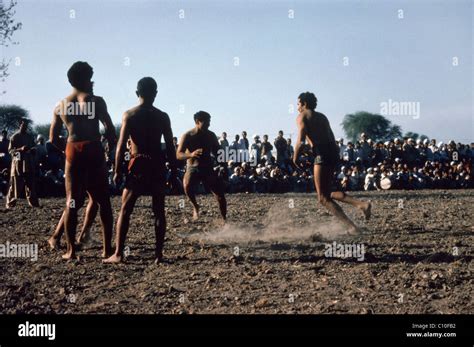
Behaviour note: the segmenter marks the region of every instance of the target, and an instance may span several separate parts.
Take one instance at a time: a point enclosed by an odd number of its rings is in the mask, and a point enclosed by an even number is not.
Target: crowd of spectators
[[[363,133],[357,141],[344,143],[342,138],[337,139],[340,157],[334,172],[333,188],[346,191],[393,189],[449,189],[473,187],[472,166],[474,151],[474,142],[469,145],[451,141],[445,143],[427,139],[396,138],[388,141],[372,141]],[[218,141],[223,153],[238,153],[231,160],[215,161],[215,169],[225,182],[227,193],[263,193],[314,192],[313,173],[313,157],[311,147],[307,144],[303,144],[299,157],[299,167],[294,166],[292,159],[294,151],[290,138],[285,138],[282,130],[274,140],[270,141],[268,135],[253,136],[251,142],[248,137],[244,130],[240,136],[236,135],[231,142],[224,131]],[[64,196],[64,153],[39,134],[36,139],[35,159],[38,196]],[[8,189],[9,171],[12,158],[8,151],[9,140],[7,132],[3,130],[0,145],[0,194],[5,195]],[[112,182],[114,160],[113,153],[106,156],[110,174],[109,180],[112,194],[120,194],[120,187],[115,187]],[[168,194],[183,194],[182,187],[178,184],[168,184]],[[178,168],[178,181],[182,181],[185,170],[185,162],[180,162]],[[103,143],[108,154],[107,142],[104,138]],[[205,187],[200,186],[201,193],[205,191]],[[176,137],[173,145],[178,146]]]

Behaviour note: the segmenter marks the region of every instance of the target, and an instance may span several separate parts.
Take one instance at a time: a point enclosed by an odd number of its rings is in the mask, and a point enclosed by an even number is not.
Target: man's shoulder
[[[19,137],[21,134],[22,133],[18,130],[12,134],[10,138],[10,141],[15,139]]]
[[[169,118],[169,115],[165,112],[161,110],[158,108],[154,107],[154,109],[157,115],[161,116],[162,117]]]
[[[184,136],[187,137],[193,136],[196,135],[196,130],[197,129],[193,128],[189,130],[184,133]]]
[[[217,139],[219,137],[212,131],[208,130],[208,134],[209,136]]]
[[[105,101],[103,97],[101,96],[96,95],[92,95],[91,98],[92,101],[100,103],[105,103]]]

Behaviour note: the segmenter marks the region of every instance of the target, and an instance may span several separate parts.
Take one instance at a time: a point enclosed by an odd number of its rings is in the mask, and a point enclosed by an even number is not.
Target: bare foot
[[[103,251],[102,252],[101,257],[105,259],[110,258],[112,255],[113,257],[113,254],[111,250],[105,250]]]
[[[361,208],[362,211],[364,215],[366,220],[369,220],[371,216],[371,209],[372,205],[370,201],[368,201],[365,205],[365,206]]]
[[[79,257],[73,252],[67,252],[66,254],[62,255],[62,259],[67,260],[79,260]]]
[[[121,263],[122,261],[122,256],[119,256],[115,254],[106,259],[102,260],[103,263],[116,264]]]
[[[56,238],[52,237],[50,237],[47,241],[49,245],[51,250],[59,250],[59,245],[60,247],[58,240]]]
[[[90,234],[88,233],[81,233],[77,236],[76,241],[76,243],[81,243],[85,245],[86,244],[90,241]]]
[[[352,235],[359,235],[361,234],[361,230],[356,226],[352,226],[348,228],[347,234]]]
[[[193,208],[193,220],[195,221],[199,219],[199,208]]]

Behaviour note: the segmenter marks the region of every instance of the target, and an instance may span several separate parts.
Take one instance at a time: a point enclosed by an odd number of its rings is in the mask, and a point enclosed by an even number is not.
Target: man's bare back
[[[139,105],[125,112],[125,120],[127,124],[131,141],[131,155],[144,154],[150,155],[154,161],[157,160],[163,161],[164,160],[161,148],[161,140],[164,135],[166,130],[170,128],[170,120],[167,114],[152,106]]]
[[[305,110],[299,115],[305,123],[306,127],[306,137],[312,146],[316,146],[320,144],[327,145],[336,145],[336,141],[328,120],[326,116],[322,113],[315,111],[309,110]]]
[[[55,110],[68,130],[68,142],[91,141],[99,141],[100,139],[99,121],[105,121],[104,116],[107,112],[107,108],[105,102],[102,97],[97,96],[86,93],[73,93],[58,103]]]

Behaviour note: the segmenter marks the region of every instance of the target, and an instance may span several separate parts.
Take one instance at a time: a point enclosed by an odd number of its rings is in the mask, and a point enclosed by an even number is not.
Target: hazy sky
[[[212,116],[211,127],[218,135],[225,129],[231,137],[245,129],[251,135],[268,133],[272,139],[280,129],[294,137],[297,95],[306,90],[314,92],[319,99],[318,110],[327,115],[337,136],[344,135],[340,124],[345,114],[362,110],[381,113],[381,103],[389,100],[420,103],[420,118],[408,115],[388,116],[391,121],[402,126],[403,131],[413,131],[443,140],[474,141],[473,116],[473,5],[470,1],[172,1],[85,1],[19,0],[16,18],[23,23],[23,28],[14,37],[20,44],[3,49],[2,56],[12,60],[9,78],[0,88],[7,91],[0,102],[18,104],[28,109],[36,124],[50,122],[53,105],[71,91],[65,72],[77,60],[87,60],[94,68],[95,93],[105,98],[114,123],[120,123],[122,113],[137,102],[135,94],[136,83],[141,77],[152,76],[158,81],[159,93],[155,105],[170,115],[174,132],[178,136],[193,126],[192,115],[199,110],[208,111]]]

